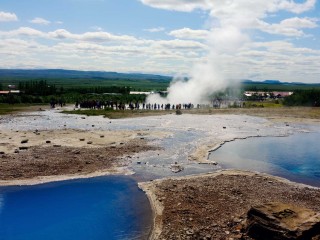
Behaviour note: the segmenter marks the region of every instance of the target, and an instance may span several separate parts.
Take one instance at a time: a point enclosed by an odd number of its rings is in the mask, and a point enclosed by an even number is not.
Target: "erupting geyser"
[[[200,104],[209,102],[212,94],[218,91],[222,91],[231,84],[237,84],[241,78],[246,75],[245,73],[251,72],[250,69],[246,69],[241,66],[241,50],[245,50],[251,42],[249,32],[269,24],[262,20],[267,17],[269,13],[274,13],[278,11],[283,10],[294,13],[300,13],[312,8],[315,4],[316,0],[307,0],[303,3],[297,3],[292,0],[275,0],[267,1],[245,0],[204,0],[200,1],[192,0],[187,2],[183,0],[167,1],[145,0],[140,0],[146,4],[159,8],[182,11],[192,11],[196,9],[208,10],[210,18],[208,21],[211,24],[206,41],[208,49],[208,54],[204,59],[200,59],[190,70],[187,81],[182,78],[176,77],[168,89],[168,96],[164,98],[157,94],[150,95],[147,99],[147,103],[169,103],[173,104],[186,103]],[[233,79],[239,79],[238,81]]]

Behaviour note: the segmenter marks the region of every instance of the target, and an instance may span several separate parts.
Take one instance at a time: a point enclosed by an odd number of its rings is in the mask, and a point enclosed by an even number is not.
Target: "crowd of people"
[[[139,110],[137,109],[144,110],[165,110],[186,109],[191,109],[195,107],[192,103],[184,104],[174,104],[166,103],[168,104],[163,104],[153,103],[155,104],[148,103],[142,102],[144,103],[134,102],[136,103],[131,102],[126,104],[126,103],[114,101],[108,101],[90,100],[87,100],[83,101],[77,101],[75,104],[75,108],[94,109],[104,109],[125,110]]]

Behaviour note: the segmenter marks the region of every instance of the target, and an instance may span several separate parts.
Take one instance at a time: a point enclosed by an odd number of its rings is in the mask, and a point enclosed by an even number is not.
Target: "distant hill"
[[[29,70],[17,69],[0,69],[0,78],[9,78],[38,79],[42,78],[51,79],[63,78],[74,79],[101,79],[99,80],[106,79],[110,79],[114,80],[118,79],[135,80],[149,80],[157,82],[170,82],[173,78],[168,76],[155,75],[151,74],[129,73],[108,72],[98,71],[80,71],[74,70],[52,69]]]
[[[131,73],[106,72],[102,71],[85,71],[56,69],[32,69],[27,70],[23,69],[0,69],[0,84],[4,90],[9,85],[17,85],[22,81],[46,79],[51,84],[55,84],[56,86],[68,88],[81,87],[95,87],[118,86],[128,86],[139,91],[144,90],[144,91],[161,90],[167,89],[173,77],[153,74]],[[293,91],[297,89],[307,89],[320,88],[320,83],[316,84],[312,84],[291,82],[282,82],[279,80],[272,80],[268,79],[263,81],[258,81],[247,79],[242,80],[242,85],[245,90],[266,90]]]
[[[262,84],[279,85],[308,85],[313,86],[311,85],[319,86],[320,84],[320,83],[310,83],[294,82],[282,82],[279,80],[268,80],[258,81],[246,79],[241,81],[244,84]]]
[[[320,83],[311,83],[291,82],[282,82],[279,80],[270,80],[258,81],[246,79],[241,81],[242,83],[243,88],[247,91],[294,91],[299,89],[300,90],[320,89]]]

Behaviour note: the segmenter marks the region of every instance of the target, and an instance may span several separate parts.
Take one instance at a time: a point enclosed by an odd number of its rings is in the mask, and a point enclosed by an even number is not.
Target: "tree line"
[[[320,90],[314,89],[310,90],[297,90],[291,95],[285,98],[283,102],[285,106],[308,106],[319,107],[320,105]]]
[[[19,82],[18,86],[15,90],[20,90],[20,93],[12,93],[0,95],[0,103],[7,103],[11,104],[20,103],[49,103],[53,101],[61,101],[69,103],[73,103],[77,101],[83,101],[95,99],[101,101],[121,101],[125,103],[135,101],[135,102],[139,101],[140,102],[145,101],[146,95],[130,95],[130,87],[118,86],[79,87],[75,86],[76,87],[63,88],[62,86],[58,87],[54,84],[50,84],[45,80],[39,80],[37,81],[33,81]],[[2,84],[0,86],[0,90],[4,90]]]

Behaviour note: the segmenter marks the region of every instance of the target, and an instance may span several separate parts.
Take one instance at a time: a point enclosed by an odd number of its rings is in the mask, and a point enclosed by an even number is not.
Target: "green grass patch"
[[[249,101],[245,102],[244,107],[247,108],[276,108],[283,107],[283,106],[282,102],[281,102],[277,100],[275,101],[267,101],[263,102],[255,101]]]
[[[12,114],[13,113],[26,111],[30,111],[38,109],[44,105],[31,104],[33,105],[27,104],[4,104],[0,103],[0,115]]]

